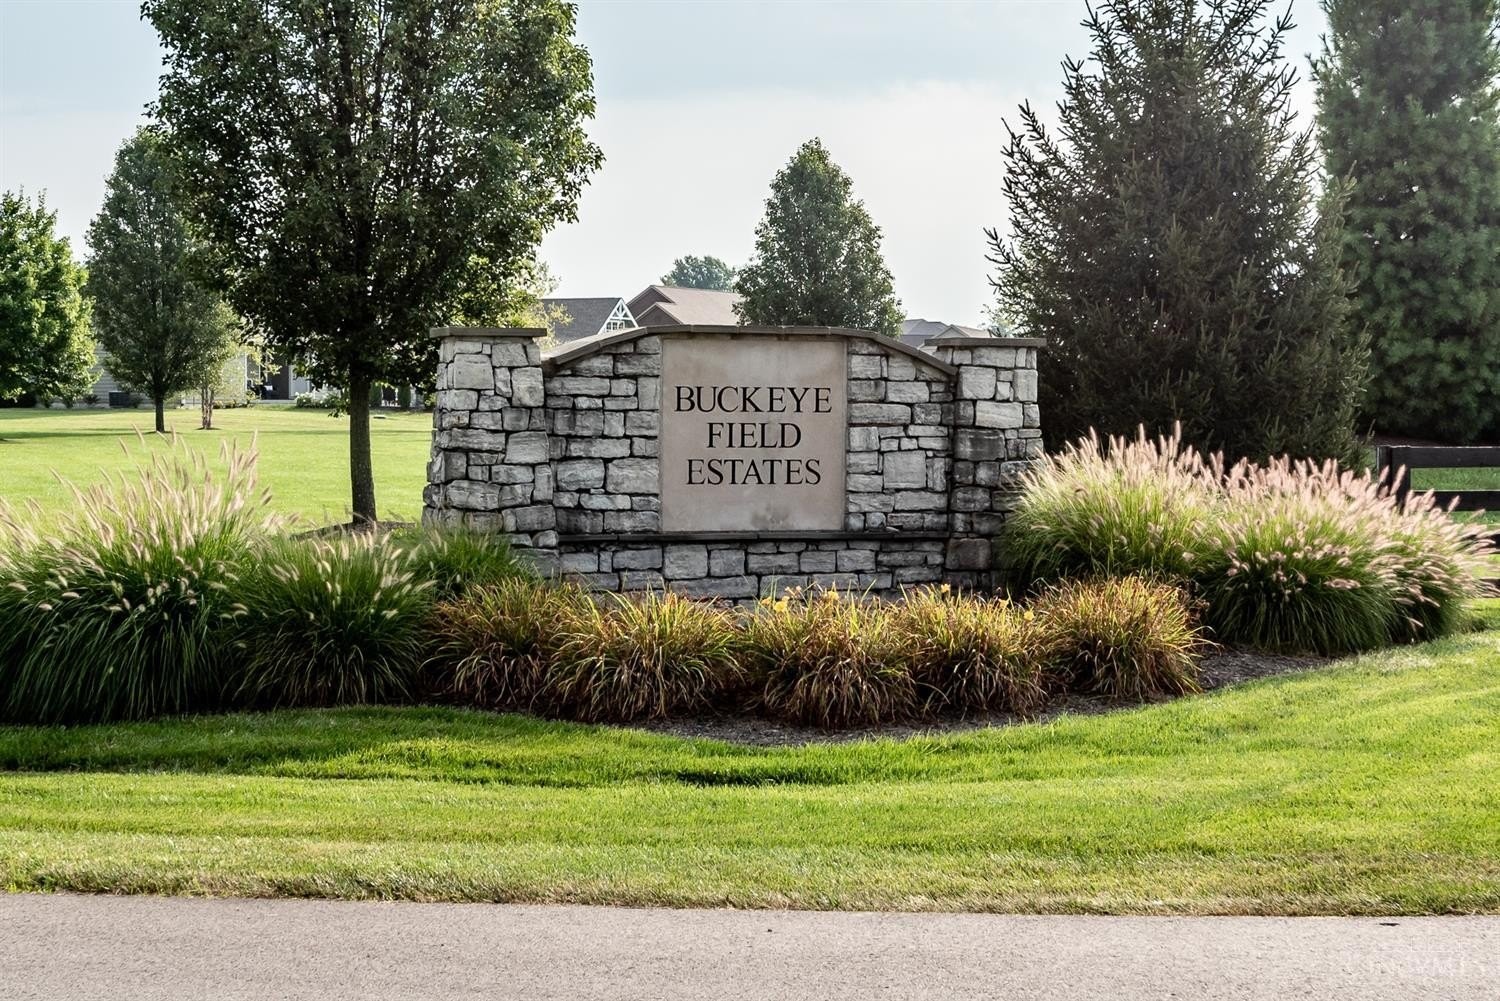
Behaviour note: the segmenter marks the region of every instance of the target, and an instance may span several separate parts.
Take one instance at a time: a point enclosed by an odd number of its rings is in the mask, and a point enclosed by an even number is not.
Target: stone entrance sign
[[[613,331],[541,350],[539,329],[441,329],[433,448],[424,498],[423,522],[501,532],[542,571],[610,591],[670,588],[688,595],[747,601],[795,586],[820,586],[888,596],[914,585],[992,586],[1002,575],[994,540],[1014,502],[1016,480],[1042,452],[1036,364],[1041,341],[947,332],[919,348],[867,331],[836,328],[675,325]]]
[[[836,531],[844,528],[847,409],[845,343],[840,339],[687,337],[663,341],[660,425],[661,531]]]

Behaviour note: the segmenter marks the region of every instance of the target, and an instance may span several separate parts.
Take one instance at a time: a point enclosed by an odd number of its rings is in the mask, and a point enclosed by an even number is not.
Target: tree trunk
[[[348,389],[350,432],[349,438],[353,520],[355,524],[373,524],[376,520],[376,506],[371,457],[370,424],[370,395],[373,381],[370,376],[359,373],[351,373]]]
[[[206,385],[201,388],[200,396],[201,408],[201,430],[212,430],[213,408],[213,392],[211,386]]]
[[[164,396],[158,395],[153,399],[155,410],[155,429],[157,433],[162,434],[166,433],[164,417]]]

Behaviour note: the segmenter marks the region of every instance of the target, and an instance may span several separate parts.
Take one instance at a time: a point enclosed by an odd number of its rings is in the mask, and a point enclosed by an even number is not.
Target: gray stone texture
[[[898,587],[943,581],[980,588],[996,584],[998,565],[993,540],[1014,502],[1018,479],[1042,452],[1034,341],[941,340],[927,347],[930,362],[873,337],[846,338],[848,416],[843,532],[819,532],[804,539],[660,535],[661,334],[628,335],[568,361],[544,361],[535,340],[500,332],[487,339],[448,335],[440,346],[433,448],[424,495],[424,522],[503,532],[545,570],[577,578],[591,587],[630,590],[668,585],[692,595],[739,601],[810,583],[889,595]]]

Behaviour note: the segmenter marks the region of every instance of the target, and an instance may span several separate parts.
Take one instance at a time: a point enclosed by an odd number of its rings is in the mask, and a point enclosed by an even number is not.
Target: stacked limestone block
[[[958,371],[952,430],[954,460],[950,482],[952,517],[946,564],[953,583],[983,585],[993,584],[997,568],[993,540],[1004,524],[1005,515],[1014,508],[1018,478],[1042,452],[1040,413],[1037,403],[1037,353],[1045,342],[1040,339],[1010,338],[981,341],[952,335],[930,341],[928,347],[938,358],[955,366]]]
[[[648,335],[602,347],[597,353],[547,367],[545,401],[556,485],[555,503],[558,529],[563,534],[654,533],[660,529],[659,462],[659,426],[661,337]]]
[[[948,528],[948,474],[951,452],[949,427],[953,414],[953,370],[885,347],[873,340],[853,338],[848,341],[848,373],[849,425],[846,528],[852,531],[873,530],[916,532],[946,532]]]
[[[644,545],[623,540],[602,544],[562,540],[561,572],[599,589],[627,591],[667,587],[690,596],[742,600],[780,593],[788,588],[810,586],[881,595],[894,595],[902,586],[943,581],[943,540],[911,540],[897,533],[887,539],[666,541]]]
[[[543,570],[552,566],[557,540],[553,487],[540,351],[536,339],[546,332],[538,329],[438,328],[432,335],[441,339],[433,445],[424,497],[423,524],[461,527],[504,533],[517,548],[530,549]]]
[[[588,346],[569,346],[543,360],[534,339],[541,331],[443,330],[435,440],[423,520],[504,532],[542,566],[607,590],[636,590],[669,586],[686,594],[746,600],[787,587],[812,585],[893,595],[905,586],[943,582],[982,587],[996,582],[993,538],[1014,502],[1015,479],[1042,450],[1036,395],[1036,340],[939,339],[926,355],[860,332],[765,330],[773,336],[841,336],[847,347],[848,419],[845,525],[840,532],[765,534],[660,533],[659,450],[662,341],[664,337],[755,333],[744,328],[681,327],[622,332]]]

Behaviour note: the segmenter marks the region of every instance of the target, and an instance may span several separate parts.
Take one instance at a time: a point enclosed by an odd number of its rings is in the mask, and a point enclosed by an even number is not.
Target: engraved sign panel
[[[663,338],[660,413],[661,526],[663,531],[707,531],[836,530],[844,528],[847,425],[846,365],[844,340],[794,336],[695,336]]]

